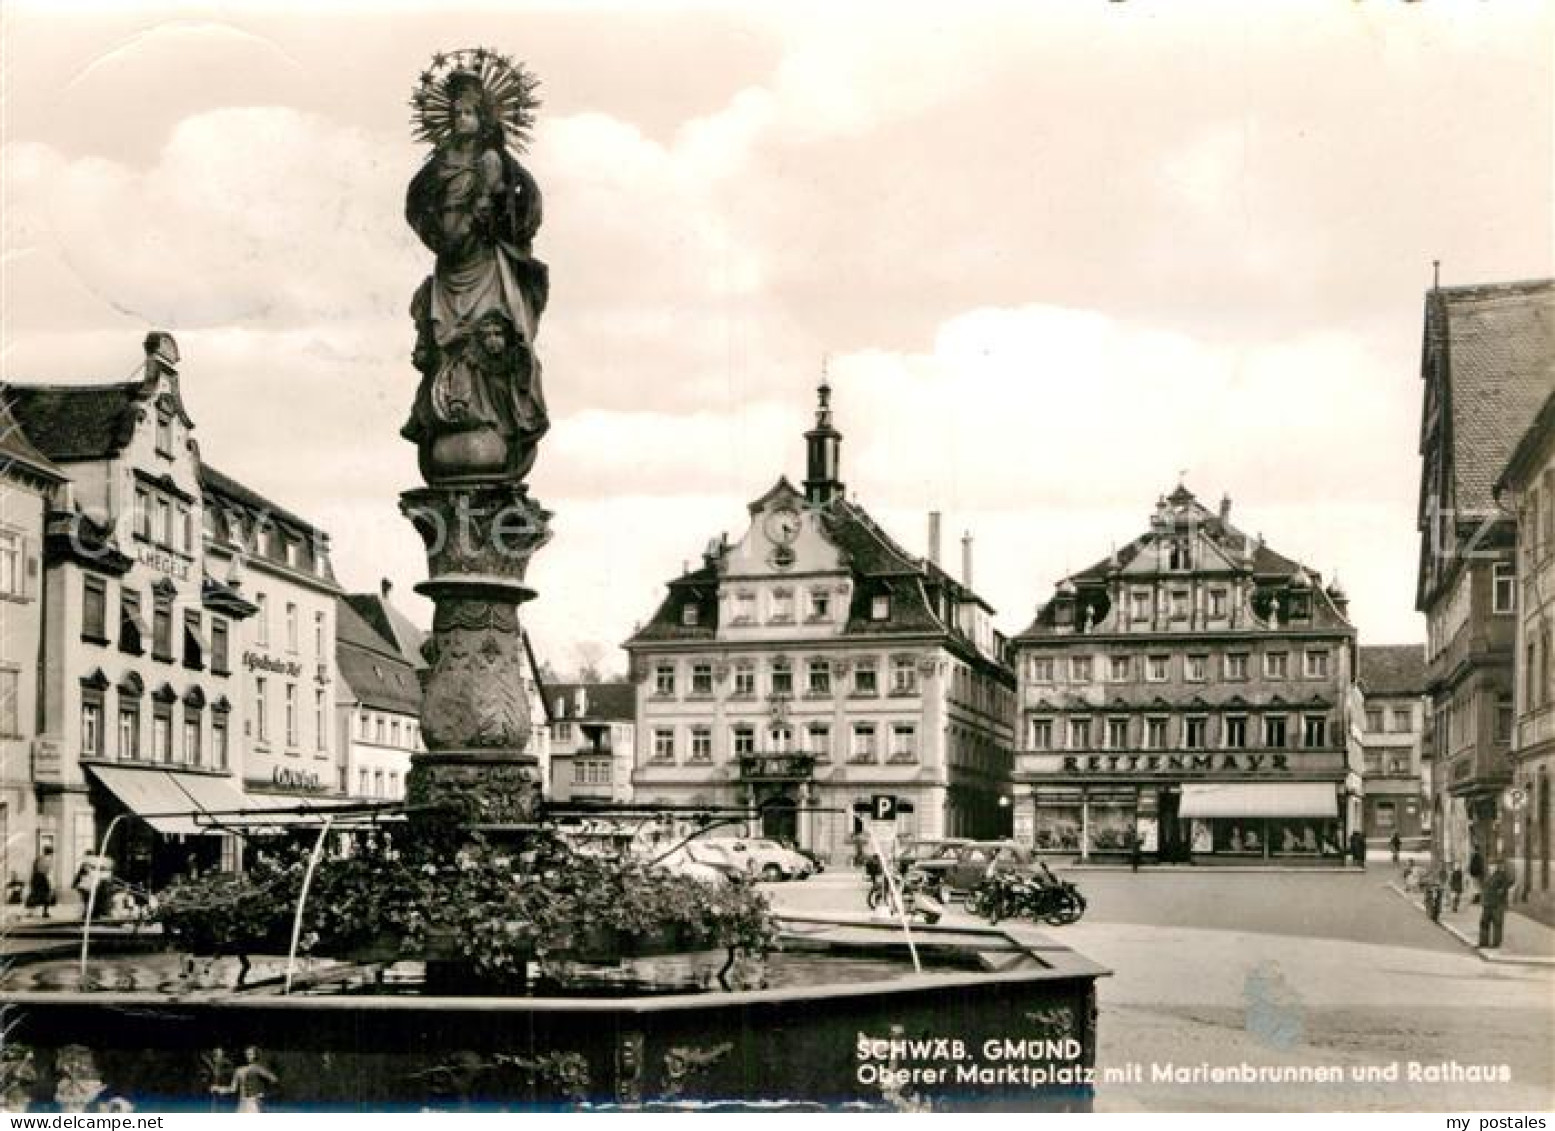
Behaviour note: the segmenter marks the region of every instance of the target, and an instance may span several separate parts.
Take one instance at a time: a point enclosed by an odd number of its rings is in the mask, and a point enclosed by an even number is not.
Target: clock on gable
[[[765,518],[764,527],[769,538],[777,545],[781,547],[791,546],[798,536],[801,526],[801,518],[797,510],[790,506],[782,506],[769,511]]]

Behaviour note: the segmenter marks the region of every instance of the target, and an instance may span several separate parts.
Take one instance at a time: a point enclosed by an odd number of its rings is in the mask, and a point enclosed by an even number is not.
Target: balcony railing
[[[764,781],[801,781],[811,779],[817,759],[812,754],[790,753],[786,754],[753,754],[741,755],[738,762],[740,779],[747,782]]]

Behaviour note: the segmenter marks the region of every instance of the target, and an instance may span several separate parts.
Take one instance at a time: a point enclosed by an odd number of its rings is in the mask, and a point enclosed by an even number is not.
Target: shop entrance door
[[[1163,862],[1179,862],[1186,859],[1188,854],[1188,838],[1185,823],[1179,817],[1181,793],[1171,790],[1161,790],[1158,794],[1159,820],[1159,860]]]

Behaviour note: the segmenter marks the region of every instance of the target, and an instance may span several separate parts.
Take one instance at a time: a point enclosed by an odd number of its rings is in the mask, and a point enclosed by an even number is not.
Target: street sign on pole
[[[895,821],[897,808],[897,798],[892,795],[878,794],[871,796],[871,816],[874,821]]]

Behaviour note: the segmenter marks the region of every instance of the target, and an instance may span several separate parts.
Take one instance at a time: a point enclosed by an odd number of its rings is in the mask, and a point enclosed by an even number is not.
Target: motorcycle
[[[905,914],[910,917],[920,918],[928,925],[936,924],[946,911],[944,891],[939,880],[920,869],[910,868],[892,886],[883,874],[873,876],[866,902],[872,911],[884,906],[892,916],[901,916],[905,907]]]
[[[1074,922],[1083,916],[1087,906],[1086,900],[1075,885],[1058,879],[1044,863],[1040,863],[1037,872],[1029,874],[997,873],[985,877],[969,896],[967,903],[968,910],[996,924],[1002,919],[1018,915],[1057,926]]]

